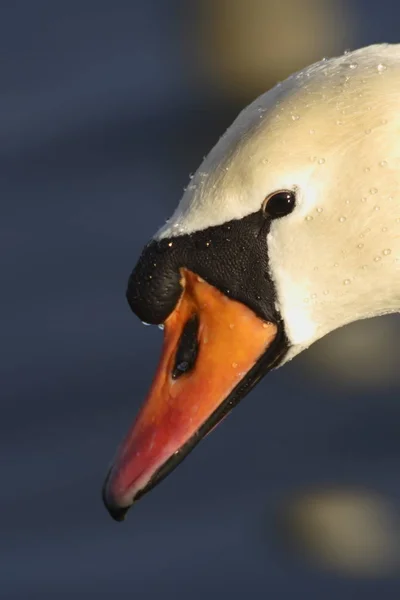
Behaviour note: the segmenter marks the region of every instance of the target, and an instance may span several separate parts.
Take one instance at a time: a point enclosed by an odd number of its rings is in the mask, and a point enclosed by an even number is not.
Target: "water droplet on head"
[[[386,227],[382,227],[381,231],[385,233],[386,232],[388,231],[388,228]]]
[[[352,62],[354,63],[351,63],[348,65],[350,69],[354,70],[355,69],[359,66],[358,65],[356,62]]]
[[[377,70],[379,74],[381,74],[385,71],[387,70],[387,66],[385,64],[381,63],[379,63],[377,67]]]
[[[341,216],[341,218],[340,216],[338,220],[340,220],[338,221],[342,223],[346,221],[346,217],[344,216]]]
[[[384,249],[383,251],[383,255],[387,256],[391,254],[391,249]]]
[[[375,262],[377,262],[381,261],[381,257],[380,256],[376,256],[374,259]]]
[[[329,294],[329,290],[324,290],[323,292],[323,296],[324,294],[325,296]]]
[[[343,282],[343,285],[349,285],[351,282],[351,280],[347,278],[347,280],[346,278]]]
[[[370,167],[365,167],[364,170],[365,174],[366,173],[370,172]]]
[[[321,207],[319,207],[316,209],[317,213],[322,213],[323,212],[323,208]]]
[[[358,245],[357,243],[357,248],[361,249],[365,246],[364,245],[363,243],[359,243]]]
[[[307,215],[305,218],[306,221],[309,222],[313,220],[313,217],[311,215]]]
[[[229,326],[230,329],[232,329],[236,326],[232,323],[230,323]]]
[[[378,191],[379,190],[375,187],[371,187],[373,188],[370,188],[370,193],[373,195],[377,193]]]
[[[235,370],[236,369],[238,365],[235,361],[234,363],[233,361],[232,366]]]
[[[365,134],[367,134],[367,135],[371,133],[371,129],[370,128],[366,128],[368,129],[365,129]]]
[[[168,243],[168,247],[172,247],[173,246],[173,242],[172,241]]]
[[[379,211],[380,210],[380,206],[376,205],[374,207],[374,211]]]
[[[324,158],[320,158],[319,160],[318,158],[318,164],[323,164],[325,163],[325,159]]]
[[[312,293],[314,294],[311,294],[311,299],[316,299],[317,298],[317,294],[316,293]]]
[[[379,166],[384,167],[388,165],[386,164],[388,164],[386,160],[383,160],[379,162]]]
[[[299,119],[301,117],[297,114],[292,114],[291,117],[292,120],[295,121]]]
[[[310,129],[309,132],[311,135],[315,133],[315,129]]]

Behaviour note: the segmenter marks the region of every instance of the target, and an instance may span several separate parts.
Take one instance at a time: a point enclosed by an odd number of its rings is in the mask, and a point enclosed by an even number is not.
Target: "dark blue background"
[[[2,6],[0,22],[0,145],[1,181],[0,258],[1,271],[0,572],[0,597],[9,600],[71,598],[167,598],[182,599],[264,597],[286,600],[295,597],[312,600],[398,598],[400,580],[345,580],[306,567],[283,551],[274,527],[274,516],[282,498],[301,487],[332,482],[368,485],[399,502],[400,409],[394,389],[349,394],[313,374],[313,363],[302,357],[267,378],[195,452],[177,471],[133,509],[124,525],[112,522],[101,504],[100,491],[107,466],[146,392],[158,359],[162,332],[142,326],[130,312],[124,297],[126,279],[142,247],[175,206],[191,172],[232,119],[238,107],[225,105],[189,77],[187,50],[183,42],[184,4],[172,2],[22,0]],[[359,2],[354,47],[376,41],[399,41],[398,2]]]

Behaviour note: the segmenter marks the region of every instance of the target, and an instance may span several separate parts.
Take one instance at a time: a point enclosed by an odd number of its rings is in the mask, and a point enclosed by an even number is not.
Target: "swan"
[[[114,520],[123,520],[130,506],[174,469],[206,434],[210,432],[267,372],[286,363],[327,333],[352,321],[400,311],[400,45],[385,44],[366,47],[310,66],[281,82],[244,109],[205,159],[190,182],[175,212],[145,247],[128,281],[127,298],[132,310],[143,322],[164,326],[163,354],[147,398],[118,452],[103,485],[103,501]]]

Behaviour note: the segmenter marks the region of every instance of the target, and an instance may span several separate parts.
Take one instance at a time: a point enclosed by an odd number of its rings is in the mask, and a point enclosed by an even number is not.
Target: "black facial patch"
[[[146,246],[128,282],[127,298],[132,310],[142,321],[153,324],[163,323],[174,309],[182,292],[180,269],[185,268],[197,274],[226,295],[244,304],[265,320],[275,322],[280,319],[275,308],[275,289],[269,273],[267,240],[271,219],[261,210],[245,217],[189,234],[160,240],[153,240]]]

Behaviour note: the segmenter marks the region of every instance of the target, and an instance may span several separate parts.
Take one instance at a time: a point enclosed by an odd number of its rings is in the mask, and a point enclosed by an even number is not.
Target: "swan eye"
[[[295,204],[295,193],[290,190],[280,190],[282,191],[275,192],[266,197],[262,205],[262,209],[265,215],[271,218],[279,218],[287,215],[293,211]]]

